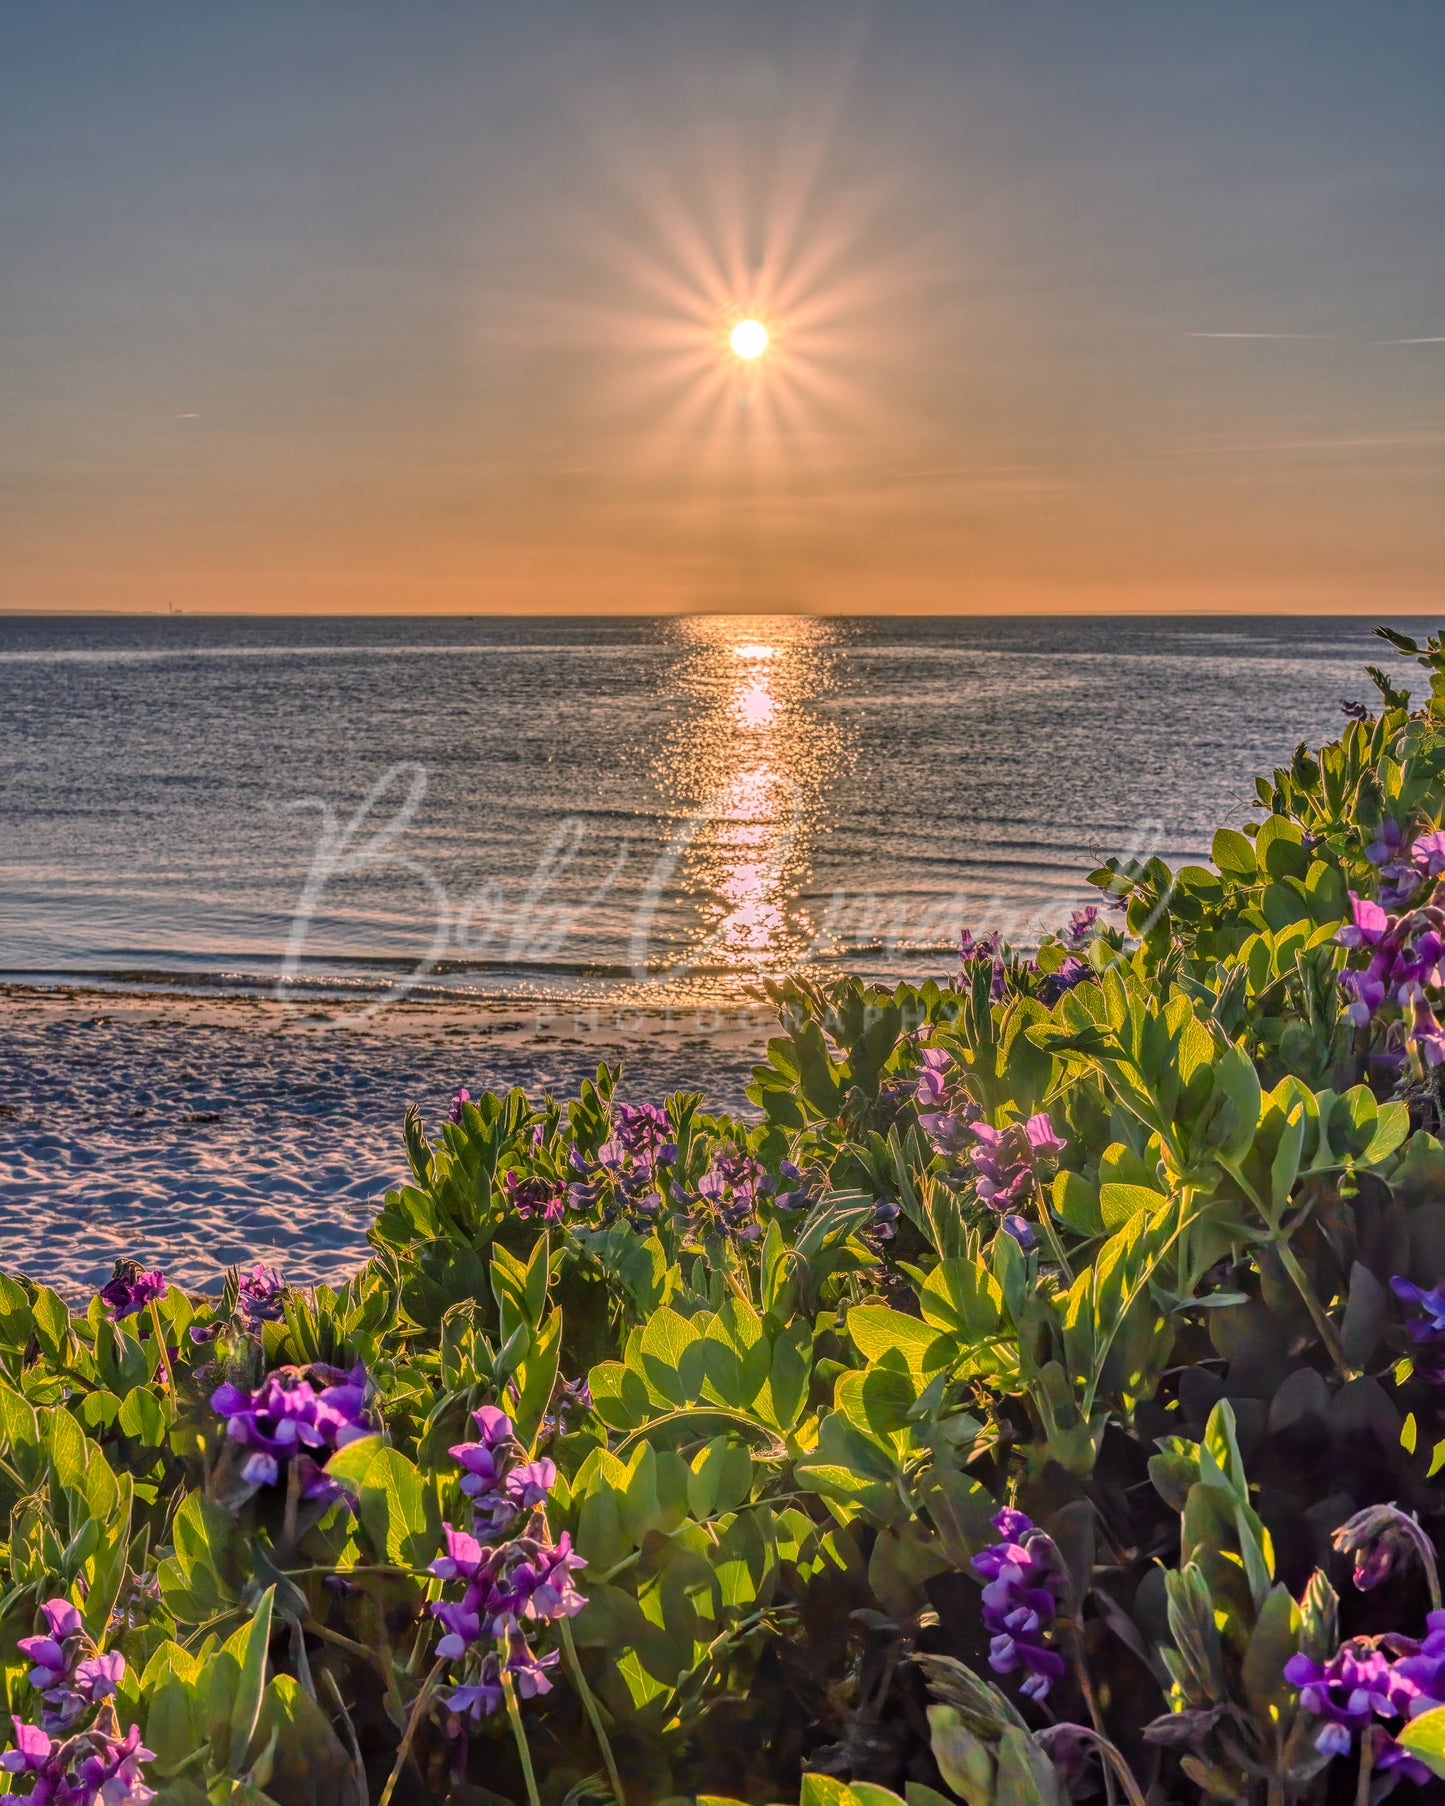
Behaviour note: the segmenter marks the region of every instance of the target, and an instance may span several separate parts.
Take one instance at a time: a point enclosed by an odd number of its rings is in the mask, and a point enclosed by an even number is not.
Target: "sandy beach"
[[[677,1089],[704,1088],[712,1106],[747,1110],[742,1088],[772,1026],[765,1008],[730,1016],[429,1004],[403,1000],[365,1018],[349,1005],[290,1007],[271,998],[0,987],[0,1264],[74,1295],[107,1278],[116,1255],[130,1253],[188,1287],[213,1288],[226,1264],[263,1259],[301,1283],[342,1280],[366,1255],[365,1233],[384,1193],[404,1176],[401,1119],[413,1101],[435,1125],[459,1085],[572,1095],[601,1059],[624,1065],[624,1095],[655,1099]]]

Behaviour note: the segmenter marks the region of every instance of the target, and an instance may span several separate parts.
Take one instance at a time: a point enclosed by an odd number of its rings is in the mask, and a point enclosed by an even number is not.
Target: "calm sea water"
[[[447,994],[721,998],[788,969],[847,966],[881,976],[948,970],[960,926],[1002,927],[1026,942],[1090,895],[1082,875],[1107,852],[1200,856],[1214,826],[1248,807],[1251,776],[1339,727],[1339,698],[1368,692],[1369,624],[1339,619],[324,619],[0,618],[0,976],[375,993],[401,980]]]

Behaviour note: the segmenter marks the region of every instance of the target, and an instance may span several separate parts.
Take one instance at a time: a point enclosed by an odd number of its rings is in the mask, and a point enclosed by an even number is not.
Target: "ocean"
[[[1084,874],[1107,853],[1205,857],[1213,828],[1252,807],[1252,777],[1339,728],[1341,698],[1368,695],[1369,625],[1344,619],[232,619],[0,617],[0,1263],[81,1297],[129,1253],[193,1288],[215,1288],[225,1265],[265,1259],[299,1282],[339,1281],[367,1255],[366,1231],[384,1191],[404,1177],[401,1115],[415,1101],[434,1131],[458,1085],[569,1093],[605,1057],[635,1100],[696,1088],[715,1106],[744,1111],[747,1073],[769,1030],[762,980],[853,969],[879,979],[950,973],[961,927],[1033,941],[1092,895]]]
[[[1339,699],[1368,690],[1369,623],[1340,618],[602,619],[214,618],[0,618],[0,979],[389,999],[399,995],[727,1003],[769,976],[846,969],[885,979],[947,969],[962,926],[1031,942],[1092,894],[1082,879],[1098,858],[1117,851],[1180,861],[1206,855],[1212,829],[1251,806],[1252,776],[1339,727]]]

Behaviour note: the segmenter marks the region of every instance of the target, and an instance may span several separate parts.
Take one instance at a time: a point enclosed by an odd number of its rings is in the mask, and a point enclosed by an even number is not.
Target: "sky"
[[[1145,0],[942,0],[490,4],[488,0],[0,1],[0,609],[379,612],[1431,611],[1445,588],[1445,14],[1438,0],[1212,0],[1206,7]],[[749,364],[728,343],[742,318],[768,327],[768,351]]]

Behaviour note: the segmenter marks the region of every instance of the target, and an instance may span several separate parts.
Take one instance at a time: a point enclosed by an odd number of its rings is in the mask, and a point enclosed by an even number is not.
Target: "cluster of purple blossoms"
[[[1399,823],[1387,818],[1381,824],[1375,839],[1365,849],[1367,859],[1380,870],[1380,901],[1388,909],[1398,909],[1406,905],[1423,884],[1445,875],[1445,831],[1433,830],[1418,836],[1408,848],[1404,848],[1404,831]]]
[[[0,1756],[0,1769],[10,1775],[34,1777],[31,1792],[10,1797],[29,1801],[32,1806],[145,1806],[157,1796],[145,1781],[139,1764],[153,1758],[153,1752],[141,1746],[139,1728],[133,1725],[124,1739],[95,1726],[59,1744],[40,1728],[15,1719],[16,1747]]]
[[[589,1212],[602,1204],[604,1221],[620,1208],[639,1226],[662,1207],[663,1200],[659,1185],[662,1175],[677,1162],[678,1153],[665,1112],[650,1104],[630,1105],[621,1103],[613,1105],[610,1135],[590,1162],[574,1148],[569,1157],[574,1178],[566,1187],[567,1204],[572,1211]]]
[[[1301,1709],[1321,1722],[1313,1740],[1316,1748],[1330,1757],[1350,1755],[1355,1735],[1380,1722],[1393,1733],[1403,1723],[1445,1704],[1445,1610],[1428,1613],[1426,1635],[1422,1641],[1395,1633],[1349,1639],[1323,1664],[1301,1652],[1284,1664],[1283,1677],[1298,1690]],[[1433,1574],[1435,1559],[1433,1546],[1416,1520],[1390,1505],[1365,1508],[1337,1530],[1332,1539],[1337,1549],[1355,1554],[1354,1584],[1365,1592],[1387,1580],[1404,1559],[1422,1561]],[[1423,1785],[1431,1778],[1428,1768],[1402,1748],[1393,1734],[1377,1735],[1372,1752],[1375,1771]]]
[[[1094,974],[1089,962],[1076,953],[1069,953],[1053,972],[1040,974],[1038,982],[1038,993],[1042,1001],[1050,1005],[1056,1003],[1060,997]]]
[[[568,1187],[565,1181],[538,1174],[522,1177],[513,1171],[507,1171],[503,1182],[507,1205],[524,1221],[534,1219],[549,1225],[563,1220],[568,1199]]]
[[[237,1309],[249,1327],[254,1328],[265,1322],[279,1321],[283,1315],[286,1282],[282,1272],[258,1262],[238,1280]]]
[[[1313,1740],[1316,1748],[1330,1757],[1350,1755],[1355,1736],[1379,1720],[1392,1730],[1445,1702],[1445,1612],[1433,1611],[1428,1615],[1426,1638],[1418,1640],[1392,1634],[1379,1639],[1357,1638],[1347,1641],[1323,1664],[1302,1653],[1292,1656],[1283,1669],[1285,1680],[1298,1689],[1301,1709],[1322,1722]],[[1431,1779],[1430,1770],[1401,1746],[1391,1734],[1377,1739],[1374,1748],[1374,1770],[1423,1785]]]
[[[1389,1280],[1391,1288],[1403,1304],[1414,1306],[1418,1314],[1408,1318],[1406,1326],[1414,1369],[1421,1378],[1436,1384],[1445,1383],[1445,1285],[1427,1290],[1398,1275]]]
[[[958,1154],[967,1146],[969,1127],[978,1120],[979,1110],[957,1082],[960,1076],[949,1053],[942,1048],[923,1048],[915,1080],[914,1098],[918,1107],[920,1127],[938,1151],[948,1155]]]
[[[1003,998],[1006,987],[1006,971],[1001,949],[1001,938],[997,931],[977,938],[969,929],[963,929],[960,935],[958,954],[960,965],[959,980],[961,984],[971,984],[975,967],[986,963],[992,967],[991,995],[996,1002]]]
[[[548,1459],[519,1464],[520,1447],[516,1440],[512,1420],[497,1406],[482,1406],[472,1415],[481,1433],[480,1440],[452,1446],[448,1453],[465,1469],[460,1490],[474,1502],[474,1526],[488,1543],[502,1534],[523,1511],[544,1503],[556,1477],[555,1464]]]
[[[463,1660],[488,1642],[473,1676],[455,1687],[444,1699],[462,1735],[461,1719],[479,1722],[503,1704],[505,1676],[523,1699],[551,1691],[550,1672],[560,1658],[555,1650],[539,1656],[528,1641],[528,1631],[578,1614],[586,1602],[573,1583],[572,1573],[587,1564],[573,1549],[568,1532],[553,1544],[547,1532],[545,1507],[558,1470],[549,1458],[526,1462],[511,1419],[496,1406],[484,1406],[473,1413],[481,1440],[454,1446],[449,1453],[464,1467],[461,1491],[473,1501],[472,1533],[444,1524],[445,1550],[429,1567],[438,1580],[464,1582],[461,1599],[434,1603],[429,1609],[444,1629],[436,1654],[451,1661]],[[526,1527],[502,1540],[523,1519]]]
[[[986,1581],[983,1591],[983,1621],[992,1634],[988,1663],[995,1673],[1006,1674],[1021,1668],[1027,1671],[1020,1690],[1031,1699],[1044,1700],[1053,1682],[1063,1676],[1066,1666],[1062,1656],[1045,1644],[1046,1627],[1057,1614],[1057,1592],[1063,1568],[1054,1543],[1021,1511],[1005,1507],[991,1520],[1003,1540],[982,1550],[971,1562],[972,1569]]]
[[[373,1431],[365,1416],[367,1375],[359,1364],[348,1373],[316,1364],[308,1368],[284,1367],[273,1371],[253,1394],[226,1382],[211,1395],[211,1407],[225,1419],[228,1437],[248,1452],[241,1470],[242,1481],[254,1488],[278,1484],[284,1465],[294,1458],[300,1467],[300,1495],[303,1499],[329,1501],[345,1496],[338,1484],[327,1476],[321,1463],[331,1452]]]
[[[462,1109],[464,1105],[474,1102],[472,1095],[467,1088],[461,1087],[454,1095],[451,1102],[449,1114],[449,1120],[454,1125],[460,1125],[462,1118]]]
[[[1371,712],[1367,705],[1361,702],[1342,698],[1340,702],[1340,707],[1345,716],[1353,721],[1366,722],[1373,720]]]
[[[44,1705],[39,1728],[49,1735],[67,1732],[88,1710],[114,1694],[125,1671],[125,1658],[118,1652],[99,1654],[84,1630],[80,1612],[68,1601],[58,1597],[40,1607],[48,1627],[48,1633],[19,1639],[16,1648],[32,1665],[28,1678],[31,1686],[40,1691]]]
[[[279,1321],[284,1314],[284,1299],[287,1283],[282,1272],[258,1262],[238,1279],[234,1321],[247,1331],[257,1330],[266,1322]],[[221,1317],[204,1324],[193,1324],[187,1332],[192,1343],[204,1345],[214,1341],[226,1330],[228,1319]]]
[[[1076,952],[1084,948],[1101,932],[1100,911],[1097,905],[1089,904],[1072,911],[1065,938],[1070,948]]]
[[[1346,970],[1340,974],[1339,984],[1350,1000],[1344,1013],[1358,1026],[1366,1026],[1387,1002],[1413,1008],[1407,1035],[1416,1045],[1424,1064],[1433,1067],[1445,1062],[1445,1032],[1426,998],[1425,987],[1438,988],[1445,980],[1445,941],[1440,932],[1445,926],[1445,910],[1432,905],[1393,917],[1378,903],[1351,893],[1352,921],[1337,932],[1336,939],[1342,946],[1369,950],[1369,963],[1364,970]],[[1445,839],[1439,834],[1427,839]]]
[[[166,1296],[167,1283],[161,1270],[147,1271],[135,1260],[120,1258],[115,1263],[113,1277],[100,1291],[99,1295],[110,1317],[115,1321],[138,1314],[154,1301],[158,1301]]]
[[[1068,1143],[1055,1132],[1048,1114],[1039,1112],[1022,1123],[997,1129],[980,1120],[968,1125],[976,1144],[968,1153],[975,1172],[975,1188],[978,1198],[1003,1218],[1003,1226],[1027,1252],[1034,1244],[1033,1229],[1020,1213],[1020,1207],[1037,1195],[1040,1164],[1055,1159]]]

